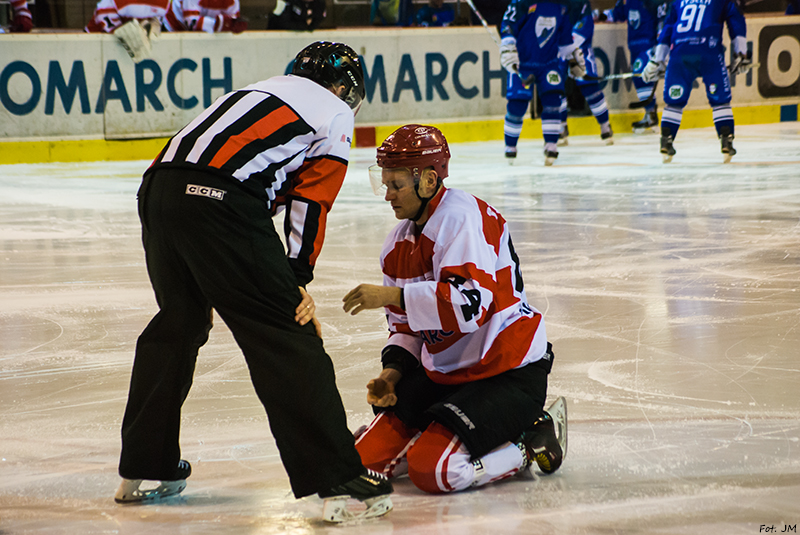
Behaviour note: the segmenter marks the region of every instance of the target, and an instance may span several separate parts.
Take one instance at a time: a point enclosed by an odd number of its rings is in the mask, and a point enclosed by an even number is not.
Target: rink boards
[[[362,56],[366,72],[367,101],[356,118],[356,145],[371,146],[400,124],[418,121],[440,125],[455,142],[501,139],[507,75],[500,65],[496,43],[482,27],[434,29],[354,29],[306,33],[254,31],[241,34],[165,34],[155,43],[153,58],[134,64],[113,36],[70,33],[0,34],[0,163],[152,157],[167,138],[225,92],[286,71],[296,52],[314,40],[334,40],[348,43]],[[737,123],[746,124],[796,120],[800,91],[800,17],[749,18],[747,39],[759,68],[732,81],[733,102]],[[630,71],[624,24],[597,24],[594,43],[600,75]],[[628,111],[628,104],[636,99],[631,80],[614,80],[603,85],[616,131],[624,132],[640,113]],[[693,91],[684,118],[684,127],[709,126],[712,120],[702,85]],[[591,134],[598,129],[592,118],[570,118],[572,135]],[[541,137],[539,121],[526,120],[522,137]]]

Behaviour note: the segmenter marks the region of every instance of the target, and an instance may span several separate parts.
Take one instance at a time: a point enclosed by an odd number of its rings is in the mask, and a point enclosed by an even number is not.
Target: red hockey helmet
[[[375,192],[379,192],[381,185],[381,173],[383,169],[406,168],[410,171],[415,180],[419,179],[423,170],[431,166],[437,173],[440,180],[448,176],[448,164],[451,156],[447,142],[441,131],[435,127],[415,124],[403,126],[396,130],[386,138],[377,150],[377,165],[370,168],[370,176]]]

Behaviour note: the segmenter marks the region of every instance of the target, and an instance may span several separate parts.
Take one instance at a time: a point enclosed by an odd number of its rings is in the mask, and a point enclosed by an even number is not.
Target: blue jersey
[[[659,32],[662,27],[667,14],[668,0],[617,0],[613,9],[606,12],[609,20],[618,22],[627,21],[627,39],[629,49],[649,49],[656,45]]]
[[[671,54],[705,54],[710,52],[719,53],[723,52],[722,37],[723,24],[727,23],[729,35],[732,41],[746,36],[746,26],[745,19],[734,0],[673,0],[664,27],[659,35],[658,41],[659,49],[662,45],[671,47]]]
[[[555,62],[561,57],[565,57],[577,47],[573,43],[568,5],[557,0],[542,1],[534,0],[514,0],[505,12],[500,32],[504,42],[515,41],[519,56],[521,69],[529,69]]]
[[[594,29],[594,23],[591,6],[588,0],[571,0],[569,15],[573,35],[573,39],[579,42],[579,46],[585,50],[591,48]]]

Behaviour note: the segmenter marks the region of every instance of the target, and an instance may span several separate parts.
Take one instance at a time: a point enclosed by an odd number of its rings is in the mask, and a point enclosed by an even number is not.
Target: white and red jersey
[[[347,168],[354,122],[353,110],[329,90],[306,78],[289,75],[275,77],[255,83],[222,96],[170,140],[150,168],[173,167],[194,169],[229,177],[241,181],[254,181],[266,190],[273,212],[280,207],[286,209],[284,229],[286,233],[287,256],[300,284],[305,285],[313,279],[313,267],[323,244],[327,215],[343,183]]]
[[[240,15],[240,5],[239,0],[173,0],[167,13],[162,22],[167,31],[201,31],[212,33],[221,31],[226,17],[230,19],[238,19]]]
[[[99,32],[112,33],[115,29],[131,19],[163,18],[166,14],[171,0],[99,0],[92,18],[85,27],[86,32]]]
[[[459,384],[490,377],[541,359],[546,354],[547,338],[541,313],[527,303],[517,255],[514,250],[507,223],[500,214],[485,202],[463,191],[442,188],[430,202],[430,217],[420,232],[416,224],[409,220],[401,222],[386,239],[381,256],[384,285],[403,288],[405,311],[393,306],[387,307],[390,335],[387,345],[400,345],[418,358],[432,380],[441,384]]]

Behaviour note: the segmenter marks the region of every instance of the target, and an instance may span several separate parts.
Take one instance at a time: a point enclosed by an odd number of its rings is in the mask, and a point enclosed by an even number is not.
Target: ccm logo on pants
[[[187,184],[186,190],[185,194],[193,195],[202,196],[221,201],[225,195],[226,191],[199,185]]]

